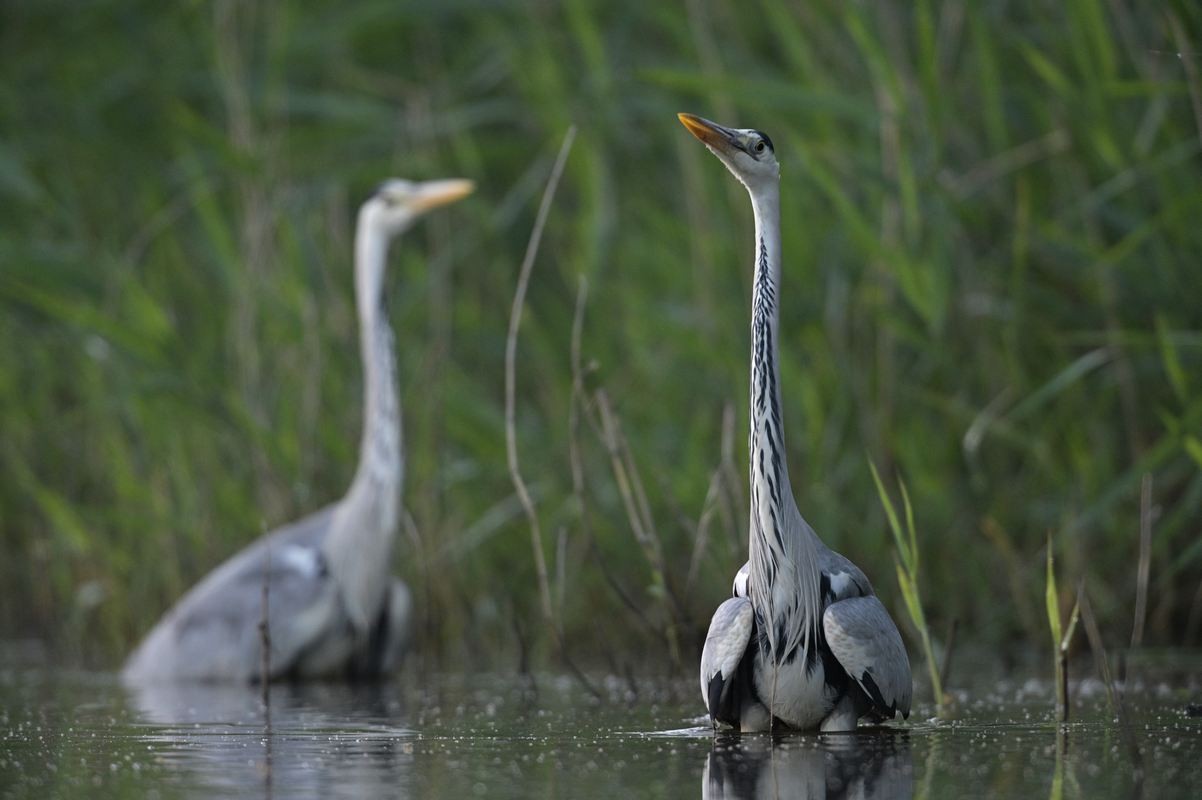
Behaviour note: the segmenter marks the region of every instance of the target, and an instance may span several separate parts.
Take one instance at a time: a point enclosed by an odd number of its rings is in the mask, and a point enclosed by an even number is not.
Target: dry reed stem
[[[431,559],[428,550],[414,518],[407,508],[401,508],[400,528],[408,538],[413,549],[418,555],[418,564],[422,579],[420,583],[423,595],[421,627],[428,642],[437,642],[434,610],[436,601],[433,596],[433,587]],[[430,648],[424,646],[421,650],[423,661],[429,669]]]
[[[667,567],[658,535],[651,520],[642,481],[606,392],[602,387],[595,392],[595,400],[601,423],[602,441],[610,457],[612,468],[633,534],[651,568],[654,580],[663,594],[662,598],[667,612],[667,624],[664,632],[672,662],[678,669],[681,664],[678,629],[680,622],[679,610],[669,584]]]
[[[505,420],[508,469],[516,491],[526,513],[531,529],[532,544],[543,615],[553,631],[557,630],[553,613],[547,568],[538,516],[520,470],[516,436],[516,379],[515,374],[517,337],[530,276],[550,207],[576,134],[576,129],[573,124],[567,131],[545,188],[520,271],[512,306],[506,342],[505,373]]]
[[[695,529],[694,545],[685,584],[685,594],[687,598],[691,593],[700,564],[708,544],[710,523],[719,503],[719,496],[721,492],[721,473],[719,468],[712,474],[702,506],[702,510]]]
[[[567,530],[565,526],[559,526],[556,547],[556,608],[559,620],[563,618],[566,577]]]
[[[1147,596],[1150,573],[1151,543],[1153,512],[1151,504],[1152,478],[1150,473],[1145,473],[1142,478],[1140,494],[1139,543],[1137,567],[1136,597],[1131,638],[1128,650],[1119,654],[1119,681],[1125,684],[1128,679],[1129,658],[1134,651],[1142,645],[1147,613]]]
[[[550,208],[576,135],[576,126],[571,125],[565,135],[544,191],[521,267],[512,305],[506,342],[505,381],[505,415],[507,458],[510,475],[530,525],[532,547],[539,586],[539,592],[543,615],[563,663],[587,691],[597,698],[602,696],[568,655],[565,641],[554,613],[550,584],[539,519],[527,486],[520,472],[516,435],[516,353],[517,337],[530,277]]]
[[[618,443],[620,432],[606,392],[603,388],[597,390],[595,394],[596,407],[599,413],[602,429],[602,442],[610,458],[613,470],[633,534],[648,560],[654,568],[658,560],[655,552],[656,544],[644,525],[644,520],[636,500],[622,449]]]
[[[570,354],[570,362],[572,374],[572,390],[569,404],[568,427],[568,447],[574,494],[576,499],[582,527],[586,535],[591,539],[591,532],[584,489],[584,471],[579,442],[580,405],[584,402],[584,381],[581,360],[581,346],[584,312],[588,294],[588,282],[586,276],[580,275],[571,333]]]
[[[1116,693],[1109,662],[1097,623],[1082,582],[1078,589],[1078,601],[1082,621],[1094,656],[1095,662],[1106,689],[1108,703],[1113,711],[1117,712],[1116,703]]]
[[[271,638],[269,620],[269,603],[270,599],[269,586],[271,570],[271,554],[270,539],[265,542],[265,566],[261,589],[261,616],[258,625],[260,644],[260,670],[261,700],[265,709],[269,709],[269,688],[271,672],[270,652],[271,648]]]
[[[1139,561],[1138,559],[1135,615],[1130,646],[1133,650],[1142,644],[1146,620],[1147,598],[1150,570],[1152,526],[1153,513],[1151,505],[1152,483],[1152,474],[1144,474],[1141,484]]]
[[[709,543],[711,526],[715,512],[719,515],[730,537],[734,552],[739,552],[741,544],[731,510],[731,494],[741,500],[736,477],[732,486],[727,484],[734,472],[733,457],[733,441],[734,413],[732,404],[726,403],[722,415],[719,464],[712,473],[702,505],[702,510],[694,531],[694,546],[686,579],[684,597],[690,597],[701,562]]]
[[[627,439],[622,433],[620,424],[615,417],[615,426],[618,436],[618,444],[631,481],[639,511],[643,519],[644,527],[654,544],[654,550],[657,560],[657,567],[665,577],[666,585],[667,570],[663,555],[662,543],[654,522],[644,484],[642,480]]]
[[[1080,613],[1095,661],[1105,685],[1109,705],[1118,722],[1119,729],[1126,745],[1136,778],[1137,787],[1142,785],[1143,773],[1142,756],[1128,721],[1121,687],[1115,685],[1110,668],[1108,658],[1095,617],[1083,583],[1078,588],[1078,602]]]
[[[736,517],[747,518],[749,514],[742,490],[742,480],[736,467],[734,456],[735,428],[736,416],[733,403],[728,401],[724,406],[723,413],[721,439],[721,456],[720,467],[723,475],[727,498],[721,509],[726,527],[730,536],[736,553],[741,552],[744,539],[740,536],[739,527],[735,521]]]
[[[271,541],[267,539],[265,551],[265,568],[261,591],[261,618],[258,626],[260,637],[260,681],[261,699],[264,715],[264,728],[263,732],[264,752],[263,772],[264,776],[264,797],[272,798],[273,768],[273,741],[271,707],[270,703],[271,649],[271,639],[269,621],[269,586],[271,571]]]
[[[571,337],[570,356],[572,375],[572,390],[569,406],[568,424],[569,428],[568,444],[574,496],[576,500],[581,528],[589,553],[595,561],[603,578],[626,608],[633,613],[636,620],[650,632],[658,634],[656,627],[646,615],[644,610],[624,589],[610,570],[597,544],[591,525],[591,517],[586,490],[586,480],[579,434],[581,414],[601,440],[600,427],[590,406],[584,384],[585,372],[581,356],[584,313],[588,296],[588,282],[586,276],[580,275]]]

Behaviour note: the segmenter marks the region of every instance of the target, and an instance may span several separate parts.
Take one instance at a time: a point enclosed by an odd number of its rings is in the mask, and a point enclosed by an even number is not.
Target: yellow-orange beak
[[[437,207],[453,203],[469,195],[474,191],[475,185],[473,181],[465,179],[446,179],[424,182],[419,185],[411,202],[414,212],[423,213]]]
[[[734,132],[727,128],[711,121],[689,113],[678,113],[678,119],[696,138],[711,147],[726,151],[739,148]]]

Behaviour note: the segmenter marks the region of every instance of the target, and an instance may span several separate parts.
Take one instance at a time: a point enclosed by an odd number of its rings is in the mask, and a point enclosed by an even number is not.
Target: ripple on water
[[[657,683],[635,688],[626,680],[599,681],[604,700],[590,699],[567,677],[538,682],[495,677],[446,676],[427,683],[354,690],[341,687],[272,688],[269,720],[256,690],[211,687],[124,689],[108,676],[7,673],[0,683],[0,789],[14,796],[40,796],[72,789],[85,796],[304,797],[519,797],[762,796],[769,786],[779,796],[1048,796],[1056,785],[1065,797],[1129,796],[1136,784],[1128,746],[1106,708],[1104,694],[1084,697],[1075,707],[1072,724],[1054,725],[1044,686],[1013,682],[979,694],[956,693],[949,716],[937,719],[929,707],[917,708],[909,723],[834,735],[736,735],[713,731],[699,711],[692,684]],[[1197,763],[1202,763],[1202,720],[1188,715],[1180,694],[1151,691],[1130,699],[1133,736],[1144,764],[1144,794],[1159,799],[1192,796]]]

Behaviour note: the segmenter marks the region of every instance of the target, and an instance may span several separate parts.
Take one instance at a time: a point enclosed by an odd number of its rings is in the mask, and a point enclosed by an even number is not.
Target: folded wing
[[[832,603],[823,614],[823,627],[828,646],[839,663],[869,698],[874,713],[886,719],[892,719],[899,711],[904,718],[909,716],[912,692],[911,670],[905,648],[895,624],[878,598],[874,596],[848,598]]]
[[[713,615],[704,646],[701,661],[700,684],[704,702],[712,719],[738,726],[738,709],[734,707],[732,689],[735,675],[746,652],[754,630],[754,615],[750,601],[744,597],[733,597],[722,603]]]

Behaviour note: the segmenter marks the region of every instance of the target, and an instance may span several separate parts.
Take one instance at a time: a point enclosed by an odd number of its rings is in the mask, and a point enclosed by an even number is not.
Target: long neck
[[[775,576],[774,562],[769,561],[766,546],[778,544],[785,533],[786,494],[791,498],[784,447],[779,384],[778,351],[780,258],[779,187],[773,183],[769,188],[751,193],[755,220],[755,239],[751,334],[750,430],[749,435],[751,512],[750,547],[753,574],[758,571],[763,579],[752,583],[768,584]]]
[[[341,589],[348,614],[360,632],[369,629],[384,600],[391,567],[392,544],[399,521],[399,496],[403,473],[401,449],[401,423],[392,332],[382,305],[382,288],[389,238],[388,234],[361,217],[356,234],[355,253],[355,280],[364,380],[364,419],[358,466],[347,494],[340,503],[324,548],[331,571]]]
[[[819,612],[818,539],[798,512],[790,485],[784,447],[778,357],[778,343],[781,258],[779,186],[775,183],[751,192],[755,221],[755,242],[753,292],[752,298],[750,431],[749,436],[751,515],[749,534],[750,589],[754,605],[764,617],[766,641],[776,661],[787,660],[808,649],[808,643],[814,640]]]
[[[356,261],[355,265],[356,299],[360,324],[360,341],[364,375],[364,419],[358,466],[353,485],[368,483],[373,489],[397,491],[401,480],[401,424],[395,364],[395,351],[392,331],[382,304],[382,287],[389,241],[388,235],[374,226],[360,223],[356,236]]]
[[[750,419],[750,452],[752,456],[752,495],[755,499],[757,482],[764,482],[773,491],[759,500],[779,510],[782,488],[788,489],[787,465],[784,458],[778,364],[779,292],[781,254],[779,217],[779,188],[774,183],[770,188],[751,193],[755,222],[755,242],[752,308],[751,396]]]

